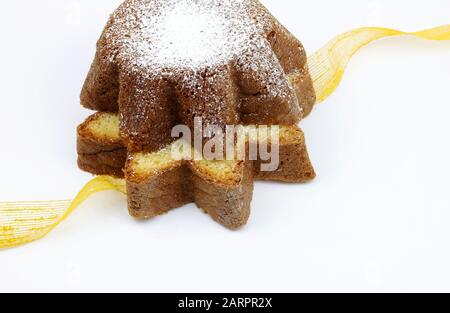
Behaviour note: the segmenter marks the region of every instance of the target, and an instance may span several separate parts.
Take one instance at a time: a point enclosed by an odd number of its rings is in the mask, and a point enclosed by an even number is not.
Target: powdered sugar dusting
[[[219,60],[226,56],[230,49],[224,50],[224,45],[232,45],[236,46],[240,44],[236,41],[232,42],[228,36],[231,29],[231,21],[225,18],[215,10],[203,10],[197,6],[191,6],[182,1],[170,11],[165,13],[161,18],[159,26],[162,31],[162,35],[157,38],[152,47],[146,47],[158,52],[151,61],[168,66],[179,66],[180,64],[193,67],[203,66],[206,62],[210,64]],[[233,51],[235,47],[231,47]]]
[[[114,21],[107,31],[106,35],[108,39],[112,38],[113,51],[118,51],[117,57],[129,65],[135,70],[152,69],[152,71],[176,68],[185,68],[194,69],[226,63],[242,54],[253,44],[259,46],[266,44],[263,34],[262,19],[256,20],[251,16],[252,10],[251,1],[245,0],[135,0],[124,3],[116,12],[113,17]]]

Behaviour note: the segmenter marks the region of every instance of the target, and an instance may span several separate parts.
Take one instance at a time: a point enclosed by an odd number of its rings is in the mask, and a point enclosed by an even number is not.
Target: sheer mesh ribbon
[[[80,205],[93,194],[99,192],[109,190],[114,190],[125,193],[125,181],[107,176],[100,176],[93,179],[85,185],[75,198],[74,200],[56,201],[24,202],[4,202],[0,203],[0,248],[6,248],[18,246],[24,244],[40,239],[45,236],[65,219]]]

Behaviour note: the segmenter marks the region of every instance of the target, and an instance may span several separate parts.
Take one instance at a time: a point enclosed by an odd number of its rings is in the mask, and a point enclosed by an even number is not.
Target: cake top
[[[105,35],[114,53],[110,55],[111,59],[116,57],[128,66],[129,70],[142,72],[151,68],[151,72],[178,69],[200,69],[225,64],[241,55],[248,53],[250,48],[254,57],[259,62],[253,62],[253,66],[270,66],[266,56],[258,55],[271,48],[264,36],[264,28],[269,26],[270,19],[256,1],[248,0],[131,0],[124,3],[114,14]]]
[[[214,125],[223,128],[227,125],[246,124],[270,124],[291,125],[296,123],[302,118],[302,109],[310,107],[314,100],[314,93],[306,62],[306,54],[301,43],[280,24],[258,0],[126,0],[110,18],[97,45],[97,53],[85,82],[81,95],[81,104],[90,109],[120,113],[120,133],[129,148],[135,151],[145,150],[153,151],[168,143],[173,126],[183,124],[192,128],[195,118],[202,118],[204,126]]]

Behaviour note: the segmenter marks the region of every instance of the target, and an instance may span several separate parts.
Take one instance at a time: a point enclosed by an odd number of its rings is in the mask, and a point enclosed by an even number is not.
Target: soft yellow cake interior
[[[137,153],[133,153],[129,158],[129,165],[135,174],[141,176],[159,172],[170,168],[174,165],[178,163],[179,160],[173,158],[172,151],[173,144],[156,152],[150,153],[141,152]]]
[[[116,140],[120,140],[119,125],[119,118],[118,114],[102,112],[96,114],[95,118],[91,119],[87,126],[87,130],[90,131],[93,136],[99,138],[103,139]]]
[[[201,174],[205,177],[215,180],[215,182],[234,183],[239,183],[241,178],[240,162],[236,161],[222,160],[215,160],[211,161],[203,160],[198,161],[194,161],[193,166],[197,173]]]
[[[91,119],[87,125],[87,129],[91,132],[93,136],[104,139],[118,140],[120,139],[119,126],[119,118],[118,114],[102,112],[95,115],[95,118]],[[298,128],[295,126],[279,126],[280,143],[290,142],[297,138],[299,134]],[[259,141],[269,139],[270,129],[272,128],[268,127],[268,132],[256,132],[251,131],[253,125],[243,127],[244,132],[248,139],[252,141],[259,140]]]

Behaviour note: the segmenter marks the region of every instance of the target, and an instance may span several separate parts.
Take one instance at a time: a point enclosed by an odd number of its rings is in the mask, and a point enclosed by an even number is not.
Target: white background
[[[314,182],[306,185],[256,183],[251,220],[247,227],[237,232],[228,231],[190,205],[148,222],[137,222],[128,216],[124,197],[116,193],[108,192],[94,196],[45,239],[19,248],[0,251],[0,291],[361,291],[450,290],[450,142],[450,42],[432,42],[411,38],[397,38],[378,42],[365,49],[354,58],[338,91],[302,122],[318,177]],[[95,44],[108,16],[120,1],[64,0],[14,0],[3,4],[0,13],[0,67],[1,109],[0,200],[42,200],[71,198],[91,177],[76,168],[75,127],[90,113],[79,106],[79,92],[94,54]],[[413,1],[409,0],[353,0],[331,1],[265,0],[265,4],[304,44],[310,54],[340,32],[360,26],[379,25],[410,31],[450,23],[450,2],[446,0]]]

